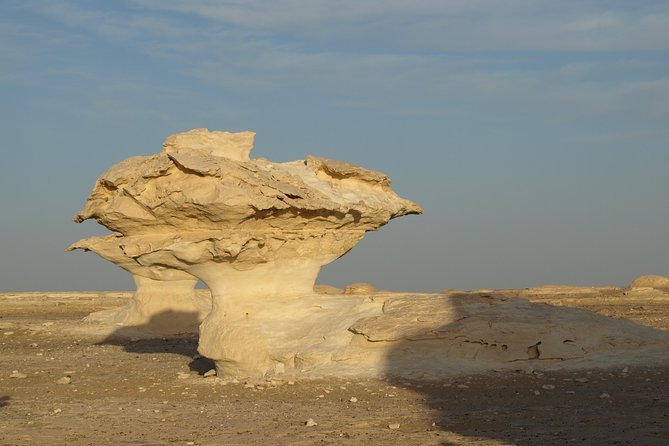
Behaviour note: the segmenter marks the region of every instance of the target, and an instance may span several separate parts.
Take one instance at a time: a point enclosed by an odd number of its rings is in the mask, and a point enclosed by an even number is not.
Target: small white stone
[[[546,390],[551,390],[555,389],[555,385],[549,384],[546,384],[542,385],[542,388]]]
[[[33,343],[29,344],[29,346],[35,348],[39,346],[37,343]]]
[[[215,369],[211,369],[206,372],[205,372],[203,376],[206,377],[216,376],[216,371]]]
[[[7,336],[12,335],[15,333],[12,331],[9,331],[2,333]]]
[[[310,427],[317,426],[318,424],[311,418],[310,418],[305,422],[305,426]]]
[[[392,430],[396,430],[400,428],[400,424],[398,423],[392,423],[388,425],[388,428]]]
[[[351,397],[349,400],[349,402],[355,403],[359,401],[358,400],[356,397]]]
[[[627,374],[629,372],[629,368],[628,367],[624,367],[622,370],[622,373]]]
[[[13,378],[22,379],[27,378],[27,374],[22,373],[17,370],[14,370],[9,376],[9,378]]]
[[[458,383],[457,388],[466,389],[470,388],[469,387],[468,385],[464,384],[459,384]]]
[[[71,379],[69,376],[65,376],[57,380],[56,381],[57,384],[69,384],[71,383]]]
[[[52,411],[54,412],[51,413],[56,414],[60,413],[63,411],[59,408],[58,408]]]
[[[610,394],[609,394],[605,392],[605,393],[600,394],[600,396],[599,397],[603,399],[607,399],[611,397]]]
[[[541,395],[541,392],[537,390],[535,390],[533,391],[534,395]]]
[[[178,372],[177,377],[179,379],[188,379],[190,377],[190,373],[184,372]]]
[[[573,381],[581,383],[586,383],[590,381],[586,378],[577,378]]]

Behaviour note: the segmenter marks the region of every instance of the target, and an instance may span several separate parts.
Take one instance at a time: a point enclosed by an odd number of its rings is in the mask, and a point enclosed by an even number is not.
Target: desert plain
[[[523,445],[599,444],[662,445],[669,440],[669,360],[638,361],[567,369],[544,368],[540,360],[523,362],[515,369],[493,370],[483,373],[458,373],[433,381],[355,378],[240,380],[219,378],[213,374],[214,363],[197,355],[197,333],[148,337],[83,320],[90,313],[126,305],[132,292],[33,292],[0,294],[0,445],[89,445],[110,444],[147,445],[243,445],[266,444],[297,445],[328,444],[357,445]],[[661,331],[669,331],[669,293],[665,290],[642,288],[543,287],[518,290],[500,290],[495,293],[553,305],[584,308],[611,318],[623,319]]]

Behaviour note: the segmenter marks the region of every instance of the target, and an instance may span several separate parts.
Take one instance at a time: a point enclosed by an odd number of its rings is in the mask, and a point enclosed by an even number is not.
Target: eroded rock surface
[[[201,327],[201,351],[210,358],[224,360],[227,354],[222,350],[220,329],[246,300],[311,295],[319,268],[344,254],[360,241],[366,231],[375,230],[399,216],[423,212],[420,206],[395,194],[390,187],[390,181],[385,175],[344,162],[310,156],[305,160],[274,164],[266,159],[249,159],[254,137],[253,132],[231,133],[196,129],[166,138],[162,153],[151,156],[132,157],[114,166],[99,178],[84,208],[74,218],[78,223],[91,217],[115,233],[109,236],[89,238],[76,243],[71,248],[93,251],[138,276],[159,281],[178,281],[199,278],[209,286],[214,299],[212,312]],[[165,306],[192,300],[166,294]]]
[[[93,313],[86,317],[87,322],[121,326],[137,331],[152,334],[171,334],[197,332],[201,322],[211,310],[211,297],[208,291],[195,289],[198,279],[184,271],[157,266],[144,266],[139,264],[125,254],[121,244],[123,237],[115,235],[85,239],[71,245],[68,250],[80,249],[93,252],[124,269],[132,274],[136,289],[128,304],[120,308],[105,310]]]
[[[162,153],[146,157],[135,157],[119,163],[100,177],[84,209],[75,217],[76,222],[92,217],[115,233],[78,242],[72,248],[89,249],[137,275],[159,282],[202,279],[212,291],[212,309],[200,326],[199,353],[215,361],[219,376],[253,378],[281,375],[312,377],[354,375],[435,378],[443,374],[542,364],[566,365],[592,361],[604,365],[648,354],[652,358],[666,358],[669,346],[669,334],[575,309],[553,307],[502,294],[482,293],[410,294],[381,291],[368,284],[354,284],[345,289],[313,288],[320,267],[347,253],[369,230],[376,230],[398,216],[422,212],[418,205],[395,195],[386,176],[345,162],[316,157],[285,163],[249,158],[254,133],[235,134],[198,129],[167,138]],[[530,295],[567,295],[584,289],[556,287],[526,290]]]

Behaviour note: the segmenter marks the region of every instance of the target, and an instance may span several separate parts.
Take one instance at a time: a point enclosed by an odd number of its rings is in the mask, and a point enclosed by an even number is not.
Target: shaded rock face
[[[128,304],[123,307],[95,312],[85,318],[86,322],[129,327],[141,327],[140,331],[151,334],[163,334],[196,333],[200,324],[211,309],[211,299],[208,292],[196,292],[197,278],[183,271],[157,266],[144,266],[139,264],[125,254],[122,248],[123,237],[115,235],[80,240],[70,246],[68,250],[80,249],[93,252],[131,273],[137,289]],[[169,319],[159,316],[169,314]]]

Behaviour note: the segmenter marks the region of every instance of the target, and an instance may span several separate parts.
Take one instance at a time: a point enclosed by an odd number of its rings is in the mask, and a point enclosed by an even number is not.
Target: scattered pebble
[[[59,408],[58,408],[52,411],[54,412],[51,413],[56,414],[60,413],[63,411]]]
[[[349,402],[355,403],[359,401],[358,400],[356,397],[351,397],[349,400]]]
[[[18,371],[19,370],[14,370],[9,376],[9,378],[13,378],[22,379],[27,378],[27,375]]]
[[[206,378],[207,377],[216,376],[216,371],[215,369],[211,369],[206,372],[205,372],[203,376]]]
[[[549,384],[546,384],[542,385],[542,388],[546,390],[551,390],[555,389],[555,385]]]
[[[601,393],[599,397],[603,399],[607,399],[611,397],[609,393]]]
[[[392,423],[388,425],[388,428],[392,430],[396,430],[400,428],[400,424],[398,423]]]
[[[190,377],[190,373],[186,372],[178,372],[177,377],[179,379],[186,379]]]
[[[7,336],[12,335],[15,333],[12,331],[9,331],[2,333]]]
[[[622,373],[627,374],[629,372],[629,368],[628,367],[624,367],[622,370]]]
[[[318,424],[311,418],[310,418],[305,422],[305,426],[310,427],[317,426]]]
[[[255,385],[251,383],[245,383],[244,386],[244,388],[254,389],[255,387]]]
[[[39,344],[37,343],[32,343],[30,344],[29,345],[29,346],[35,348],[39,346]]]
[[[67,376],[65,376],[57,380],[56,381],[57,384],[70,384],[71,382],[71,377]]]
[[[586,383],[590,381],[586,378],[577,378],[573,380],[580,383]]]
[[[534,395],[541,395],[541,392],[537,390],[535,390],[533,391]]]
[[[469,387],[468,385],[464,384],[460,384],[456,386],[459,388],[464,389],[468,389]]]

